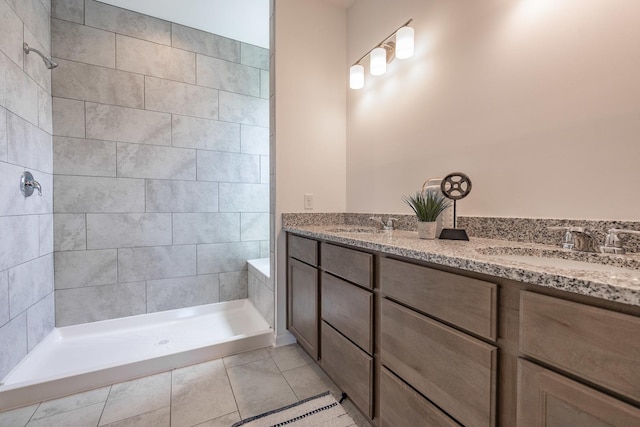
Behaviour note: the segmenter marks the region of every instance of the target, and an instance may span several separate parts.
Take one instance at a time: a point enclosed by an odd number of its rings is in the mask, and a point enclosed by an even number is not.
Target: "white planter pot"
[[[417,224],[418,228],[418,237],[421,239],[435,239],[436,237],[437,225],[437,221],[427,222],[423,222],[419,221]]]

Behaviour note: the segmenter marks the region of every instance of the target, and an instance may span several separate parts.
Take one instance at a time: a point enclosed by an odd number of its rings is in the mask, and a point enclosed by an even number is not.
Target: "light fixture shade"
[[[364,86],[364,67],[359,64],[355,64],[350,69],[350,89],[362,89]]]
[[[386,70],[386,50],[381,47],[377,47],[371,51],[370,58],[370,74],[374,76],[379,76],[385,74]]]
[[[413,55],[414,51],[414,28],[406,26],[399,29],[396,34],[396,57],[400,59],[405,59],[409,58]]]

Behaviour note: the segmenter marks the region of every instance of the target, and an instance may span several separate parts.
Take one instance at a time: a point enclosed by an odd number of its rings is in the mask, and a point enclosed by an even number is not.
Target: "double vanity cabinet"
[[[640,307],[443,266],[318,238],[311,238],[289,232],[288,237],[288,326],[301,345],[375,426],[472,426],[627,427],[640,426]]]

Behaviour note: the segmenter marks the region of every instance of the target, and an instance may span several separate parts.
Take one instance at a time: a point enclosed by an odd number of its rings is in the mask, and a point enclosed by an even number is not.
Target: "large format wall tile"
[[[162,179],[196,180],[196,151],[188,149],[138,144],[117,143],[117,169],[119,177]]]
[[[174,23],[172,26],[172,46],[175,47],[210,56],[235,62],[240,62],[240,42],[230,39]]]
[[[244,43],[241,43],[241,64],[247,65],[265,70],[269,70],[269,50],[264,48]]]
[[[228,92],[220,91],[219,118],[221,120],[244,124],[269,127],[269,101],[264,99],[238,94]]]
[[[269,212],[269,184],[253,184],[231,183],[219,183],[219,212]]]
[[[115,34],[98,29],[58,19],[51,19],[52,41],[52,56],[69,60],[111,68],[115,68],[116,61]]]
[[[85,137],[85,105],[84,101],[53,97],[52,103],[53,123],[53,135],[83,138]]]
[[[218,119],[218,90],[162,79],[151,77],[145,77],[145,108],[149,110],[165,112],[197,117],[213,119]]]
[[[88,138],[125,142],[170,146],[171,142],[171,115],[164,113],[86,102],[86,133]]]
[[[235,271],[233,272],[220,273],[220,301],[229,301],[248,298],[248,271]]]
[[[103,103],[135,108],[144,108],[144,77],[137,74],[91,65],[60,59],[55,59],[60,66],[52,71],[52,96]]]
[[[27,310],[27,334],[28,350],[29,352],[55,327],[55,317],[54,292],[51,292]]]
[[[218,183],[208,182],[176,181],[164,180],[147,180],[146,189],[146,212],[218,212]]]
[[[11,163],[44,172],[52,173],[52,162],[51,135],[42,130],[12,113],[8,113],[7,121],[8,143],[8,161]]]
[[[269,240],[269,213],[241,213],[241,240],[244,241],[265,240]]]
[[[240,125],[235,123],[222,122],[214,120],[204,119],[178,115],[173,115],[172,124],[172,146],[179,147],[231,152],[240,152]]]
[[[49,134],[52,134],[52,98],[49,92],[39,86],[37,89],[38,107],[38,127],[43,130]]]
[[[23,24],[21,20],[18,16],[5,1],[0,1],[0,51],[4,52],[11,60],[20,66],[23,64],[23,56],[22,43],[17,41],[22,41],[23,35]]]
[[[117,266],[117,250],[111,250],[78,251],[62,252],[56,252],[54,256],[55,268],[55,289],[62,289],[95,286],[109,284],[113,284],[118,281]]]
[[[259,242],[235,242],[233,243],[226,243],[206,244],[198,245],[198,274],[203,274],[229,272],[247,270],[246,260],[254,259],[259,257]]]
[[[24,23],[26,28],[33,32],[40,43],[44,46],[50,46],[51,42],[50,33],[50,14],[43,4],[37,1],[13,0],[6,0],[13,8]]]
[[[56,196],[54,203],[54,213],[111,213],[144,212],[145,208],[145,183],[142,179],[108,178],[86,177],[82,178],[59,175],[54,178],[54,192]]]
[[[191,52],[125,36],[118,35],[116,40],[117,44],[117,68],[123,70],[161,78],[196,84],[196,55]]]
[[[124,248],[118,249],[118,278],[119,282],[127,282],[139,280],[144,280],[170,278],[196,275],[196,245],[184,245],[182,246],[167,246],[136,248]]]
[[[171,214],[146,214],[138,213],[136,214],[88,214],[86,219],[87,223],[87,249],[121,248],[126,247],[172,245],[172,223]]]
[[[217,274],[206,275],[154,280],[147,281],[147,312],[154,312],[207,304],[219,302],[219,278]]]
[[[55,174],[97,176],[112,177],[116,177],[116,143],[111,141],[103,141],[88,139],[60,137],[53,137],[53,162]]]
[[[3,70],[0,74],[0,103],[8,110],[27,120],[31,123],[36,124],[38,117],[37,88],[37,84],[24,73],[24,71],[0,51],[0,70]]]
[[[51,17],[61,19],[81,24],[84,24],[84,0],[51,0]]]
[[[61,251],[86,250],[86,214],[54,214],[54,251]]]
[[[256,183],[260,183],[260,163],[259,156],[247,154],[230,153],[209,151],[198,151],[197,159],[198,165],[197,180],[202,181]]]
[[[260,96],[260,70],[233,62],[223,60],[202,55],[198,55],[197,60],[197,84],[203,86],[249,95],[257,97]]]
[[[266,99],[270,98],[270,71],[260,70],[260,97]]]
[[[146,313],[145,286],[144,282],[129,283],[71,289],[56,290],[55,294],[56,316],[56,326],[61,327],[76,324],[142,314]],[[80,306],[83,310],[77,310]]]
[[[9,302],[8,279],[8,271],[0,271],[0,328],[9,321],[10,317],[9,312]]]
[[[0,217],[0,258],[0,271],[2,271],[30,260],[37,258],[39,255],[39,220],[37,215],[29,215],[27,216],[16,216]]]
[[[54,287],[53,278],[53,255],[50,254],[9,269],[8,275],[9,287],[10,316],[14,317],[18,314],[26,310],[38,301],[53,291]]]
[[[269,154],[269,128],[246,125],[241,125],[241,153],[256,154],[268,156]]]
[[[98,28],[166,45],[171,45],[171,24],[163,20],[105,4],[91,0],[85,1],[85,24],[89,26]]]
[[[39,255],[42,256],[49,254],[53,252],[53,214],[49,213],[40,215],[39,216]]]
[[[252,302],[256,308],[271,327],[274,327],[274,295],[273,291],[266,287],[257,277],[250,272],[248,274],[248,297]]]
[[[4,345],[0,346],[0,378],[4,378],[9,372],[16,365],[26,356],[28,351],[26,325],[26,313],[23,313],[0,328],[0,342],[5,343],[11,343],[11,345]]]
[[[260,182],[263,184],[269,184],[270,182],[270,160],[268,156],[260,156]]]
[[[180,244],[213,243],[240,241],[240,214],[236,213],[177,213],[173,215],[173,244]]]
[[[7,151],[8,147],[7,134],[7,110],[0,106],[0,162],[7,162]]]

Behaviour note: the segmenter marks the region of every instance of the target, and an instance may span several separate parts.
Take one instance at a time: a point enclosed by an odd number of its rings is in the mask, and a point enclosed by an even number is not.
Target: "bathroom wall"
[[[60,65],[53,74],[53,122],[56,324],[62,326],[248,297],[246,260],[269,255],[268,50],[93,1],[53,0],[52,23],[52,53]]]
[[[277,257],[276,272],[272,270],[271,275],[277,277],[276,296],[276,329],[279,336],[286,335],[286,235],[282,231],[281,213],[286,212],[304,212],[303,196],[306,192],[314,195],[314,212],[341,212],[346,210],[346,147],[346,53],[346,10],[333,2],[317,0],[277,0],[275,4],[275,38],[274,51],[275,71],[275,93],[272,117],[274,122],[275,192],[275,206],[274,231]]]
[[[467,2],[440,0],[397,0],[391,8],[386,0],[359,0],[348,10],[348,62],[353,62],[410,18],[414,18],[417,48],[413,58],[391,62],[386,75],[374,78],[367,73],[364,90],[348,90],[347,129],[347,208],[353,212],[409,212],[400,197],[419,189],[425,179],[457,171],[467,172],[473,182],[473,192],[458,205],[460,214],[479,216],[640,220],[638,160],[640,156],[640,85],[637,80],[640,73],[640,2],[633,0],[606,1],[594,0],[486,0]]]
[[[51,73],[36,53],[23,54],[23,41],[49,55],[50,49],[49,16],[51,2],[43,0],[0,0],[0,344],[0,381],[54,327],[52,178],[51,111]],[[42,198],[36,193],[26,199],[19,189],[21,174],[28,169],[42,185]]]

